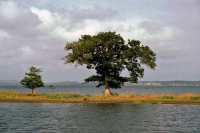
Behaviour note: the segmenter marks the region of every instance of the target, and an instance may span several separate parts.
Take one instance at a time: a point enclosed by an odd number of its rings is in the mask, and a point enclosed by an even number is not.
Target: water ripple
[[[174,132],[189,133],[200,132],[200,113],[200,106],[188,105],[144,105],[122,104],[61,104],[39,103],[0,103],[0,132],[3,133],[48,133],[63,133],[67,132],[82,133],[94,133],[92,132],[100,133],[104,132],[125,133],[141,132],[142,133],[161,133]]]

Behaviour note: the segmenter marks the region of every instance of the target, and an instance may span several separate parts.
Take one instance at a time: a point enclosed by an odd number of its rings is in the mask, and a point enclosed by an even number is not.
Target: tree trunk
[[[110,88],[108,82],[108,77],[109,79],[108,74],[105,74],[105,88],[104,95],[106,96],[110,96]]]
[[[32,90],[32,96],[36,95],[35,94],[33,87]]]
[[[106,96],[110,96],[111,94],[110,93],[110,89],[105,88],[104,95]]]

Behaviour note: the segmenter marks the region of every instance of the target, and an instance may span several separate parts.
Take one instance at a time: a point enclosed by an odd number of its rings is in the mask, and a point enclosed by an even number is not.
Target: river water
[[[161,133],[196,133],[200,132],[200,106],[196,105],[145,105],[123,104],[87,104],[83,103],[75,104],[65,103],[61,104],[41,103],[0,103],[0,133],[95,133]]]
[[[177,94],[188,93],[192,93],[199,94],[200,92],[200,86],[124,86],[120,89],[111,89],[112,92],[120,94],[125,93],[144,94],[163,94],[161,93],[168,94]],[[34,89],[39,93],[51,93],[64,92],[75,93],[79,93],[84,95],[87,94],[94,95],[98,94],[102,94],[104,90],[104,88],[97,88],[94,86],[56,86],[55,89],[52,89],[47,86],[46,87],[38,88]],[[21,86],[0,86],[0,90],[5,90],[3,89],[14,91],[26,92],[30,92],[32,90],[23,87]]]

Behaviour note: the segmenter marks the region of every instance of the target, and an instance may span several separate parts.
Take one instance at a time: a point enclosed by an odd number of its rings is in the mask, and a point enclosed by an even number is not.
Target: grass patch
[[[157,101],[153,102],[149,102],[146,104],[162,104],[162,102],[160,101]]]
[[[163,95],[165,96],[161,96],[161,99],[174,99],[174,96],[168,95]]]
[[[143,103],[139,100],[138,100],[133,103],[135,104],[141,104]]]
[[[64,99],[73,98],[77,98],[84,97],[82,95],[78,94],[72,94],[66,93],[63,93],[59,94],[46,94],[46,98],[55,99]]]
[[[200,100],[200,96],[194,96],[189,99],[193,100]]]
[[[162,104],[162,102],[160,101],[142,101],[138,100],[134,102],[132,103],[134,104],[138,104],[136,105],[145,104]]]
[[[0,99],[10,98],[15,99],[22,96],[26,96],[29,95],[25,92],[9,91],[10,90],[1,90],[0,93]]]

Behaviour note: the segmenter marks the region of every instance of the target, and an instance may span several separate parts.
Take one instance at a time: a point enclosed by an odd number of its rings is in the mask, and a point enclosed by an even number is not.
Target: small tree
[[[66,43],[65,50],[73,52],[64,57],[65,63],[74,63],[77,65],[83,65],[85,64],[88,69],[95,69],[97,74],[89,77],[90,78],[85,79],[85,82],[100,82],[96,87],[105,86],[105,95],[110,95],[110,88],[115,88],[115,89],[119,88],[127,82],[137,83],[138,79],[143,77],[144,70],[141,65],[144,64],[148,67],[152,69],[156,68],[156,54],[147,46],[140,45],[140,41],[136,40],[128,40],[126,45],[123,38],[118,34],[108,31],[110,32],[101,32],[94,36],[88,35],[82,35],[79,40],[71,43]],[[120,75],[123,70],[127,70],[130,74],[129,77],[123,77]]]
[[[29,68],[30,72],[29,73],[25,73],[26,76],[20,81],[21,84],[27,88],[31,89],[32,91],[32,95],[34,95],[34,89],[40,87],[44,87],[44,83],[43,83],[41,75],[38,73],[42,72],[42,70],[33,66]]]

